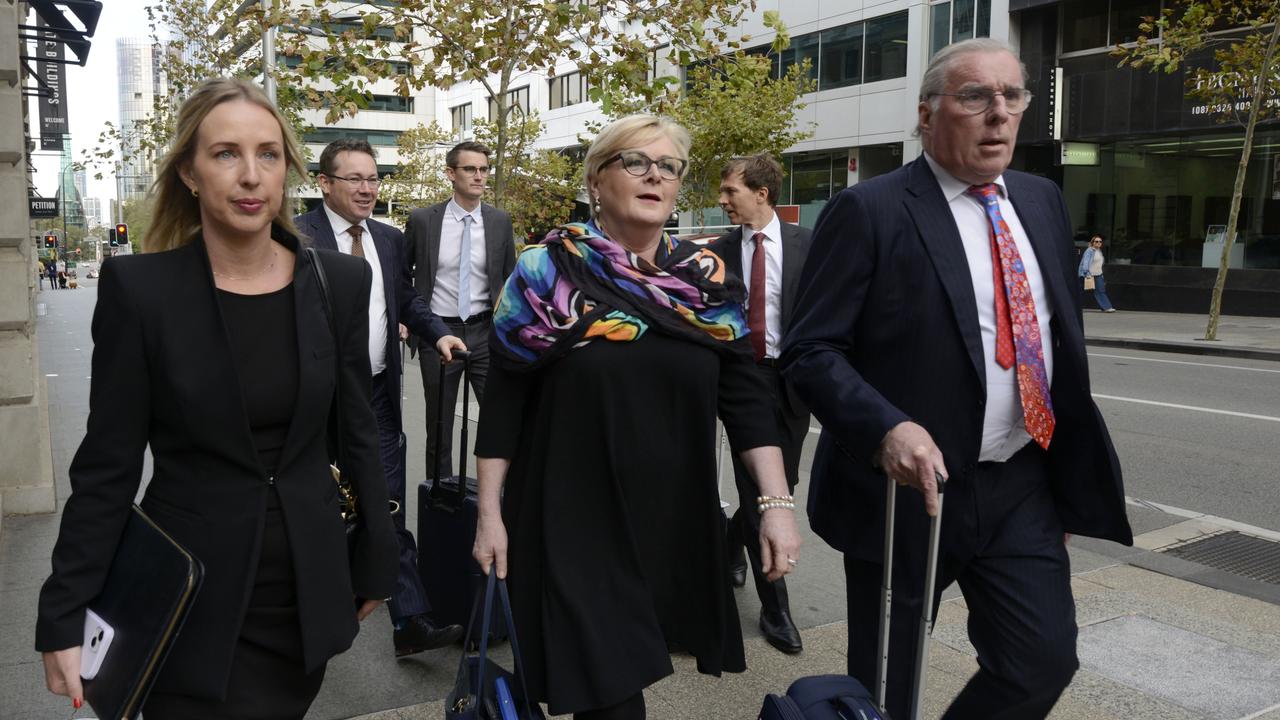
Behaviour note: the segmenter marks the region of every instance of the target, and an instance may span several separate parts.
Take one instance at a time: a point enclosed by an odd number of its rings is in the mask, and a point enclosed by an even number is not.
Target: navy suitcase
[[[477,519],[477,480],[466,476],[470,389],[470,364],[469,353],[454,351],[455,359],[464,362],[463,391],[463,411],[458,449],[459,474],[440,479],[438,463],[432,478],[421,482],[418,493],[418,570],[437,625],[459,624],[466,626],[476,594],[484,591],[484,575],[472,555]],[[435,438],[437,459],[441,456],[445,409],[442,392],[438,404]],[[490,626],[490,640],[506,640],[506,622],[496,607]],[[470,645],[478,646],[478,638],[467,638]],[[445,366],[441,363],[440,378],[443,386]]]
[[[892,588],[892,570],[896,485],[892,479],[888,479],[886,490],[887,495],[879,641],[880,653],[877,663],[876,690],[874,694],[855,678],[847,675],[828,675],[804,677],[793,682],[784,696],[769,693],[766,697],[757,720],[891,720],[884,710]],[[933,626],[933,601],[924,602],[917,638],[917,658],[912,687],[912,720],[919,720],[926,681],[929,637]],[[941,533],[942,510],[945,488],[945,481],[939,474],[936,478],[938,493],[938,514],[931,520],[923,598],[933,599]]]

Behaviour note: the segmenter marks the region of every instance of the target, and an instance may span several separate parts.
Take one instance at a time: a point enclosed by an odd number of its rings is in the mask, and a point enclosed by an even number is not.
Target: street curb
[[[1129,348],[1138,350],[1245,359],[1280,361],[1280,350],[1273,350],[1235,346],[1214,345],[1211,341],[1180,342],[1143,339],[1107,337],[1086,337],[1086,346]]]

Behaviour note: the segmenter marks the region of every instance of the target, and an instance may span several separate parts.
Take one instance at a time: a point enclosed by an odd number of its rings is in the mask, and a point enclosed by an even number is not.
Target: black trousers
[[[427,427],[425,457],[427,479],[434,477],[433,470],[439,463],[440,477],[447,478],[457,473],[457,466],[452,456],[452,440],[456,406],[459,394],[459,386],[464,370],[462,362],[454,362],[446,366],[443,386],[440,381],[440,355],[424,341],[420,351],[420,362],[423,378]],[[491,319],[466,323],[446,323],[451,334],[463,340],[470,352],[470,367],[471,387],[477,401],[482,403],[489,364],[488,336],[491,328]],[[445,409],[444,426],[440,433],[441,448],[439,458],[436,453],[437,409],[442,395]]]
[[[399,378],[383,371],[373,378],[371,404],[378,426],[381,458],[390,500],[399,503],[400,511],[392,516],[399,548],[397,577],[394,591],[387,604],[392,622],[430,612],[430,606],[418,572],[418,551],[414,536],[406,529],[406,448],[401,427],[400,393]]]
[[[942,718],[946,720],[1043,718],[1048,714],[1078,668],[1076,652],[1077,627],[1063,532],[1048,484],[1045,453],[1033,442],[1005,463],[980,463],[973,477],[948,487],[944,509],[947,526],[936,588],[935,609],[944,588],[958,581],[969,609],[968,633],[978,655],[979,668]],[[879,607],[882,565],[845,556],[849,629],[849,672],[874,692],[878,648]],[[895,580],[892,608],[886,708],[892,717],[909,717],[916,641],[923,600],[920,592]],[[899,534],[898,546],[907,540]]]
[[[757,484],[737,454],[733,452],[732,456],[739,506],[729,524],[730,547],[738,544],[745,545],[756,589],[763,608],[768,611],[789,610],[786,586],[783,578],[770,583],[762,572],[759,535],[760,517],[755,500],[760,494]],[[772,394],[772,403],[779,428],[780,440],[789,492],[793,494],[798,481],[798,474],[802,448],[809,429],[809,413],[795,414],[787,409],[783,379],[776,368],[768,364],[759,364],[758,369],[768,381]]]

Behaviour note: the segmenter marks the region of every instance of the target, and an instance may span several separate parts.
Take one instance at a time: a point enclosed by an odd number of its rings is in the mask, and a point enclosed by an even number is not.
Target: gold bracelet
[[[794,500],[793,496],[789,495],[784,495],[782,496],[758,496],[756,500],[759,503],[772,501],[793,502]]]

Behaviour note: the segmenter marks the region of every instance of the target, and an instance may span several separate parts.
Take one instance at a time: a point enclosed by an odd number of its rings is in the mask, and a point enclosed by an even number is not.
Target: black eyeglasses
[[[643,177],[648,173],[650,167],[656,165],[660,176],[664,179],[675,180],[682,177],[688,165],[688,161],[680,158],[664,157],[655,160],[638,151],[623,151],[603,163],[601,169],[616,161],[621,160],[623,167],[627,173],[637,177]]]
[[[349,184],[353,187],[359,187],[366,183],[372,188],[377,188],[381,182],[380,178],[376,177],[364,178],[366,177],[352,176],[346,177],[326,174],[330,179],[342,181]]]
[[[1024,88],[1009,88],[1003,91],[996,91],[992,89],[983,87],[962,89],[959,93],[933,93],[928,97],[941,96],[955,97],[964,111],[970,114],[977,114],[985,112],[991,107],[997,95],[1004,97],[1006,111],[1012,114],[1019,114],[1026,110],[1034,95]]]
[[[482,175],[488,175],[491,169],[490,166],[449,166],[456,171],[459,171],[468,176],[473,176],[478,173]]]

